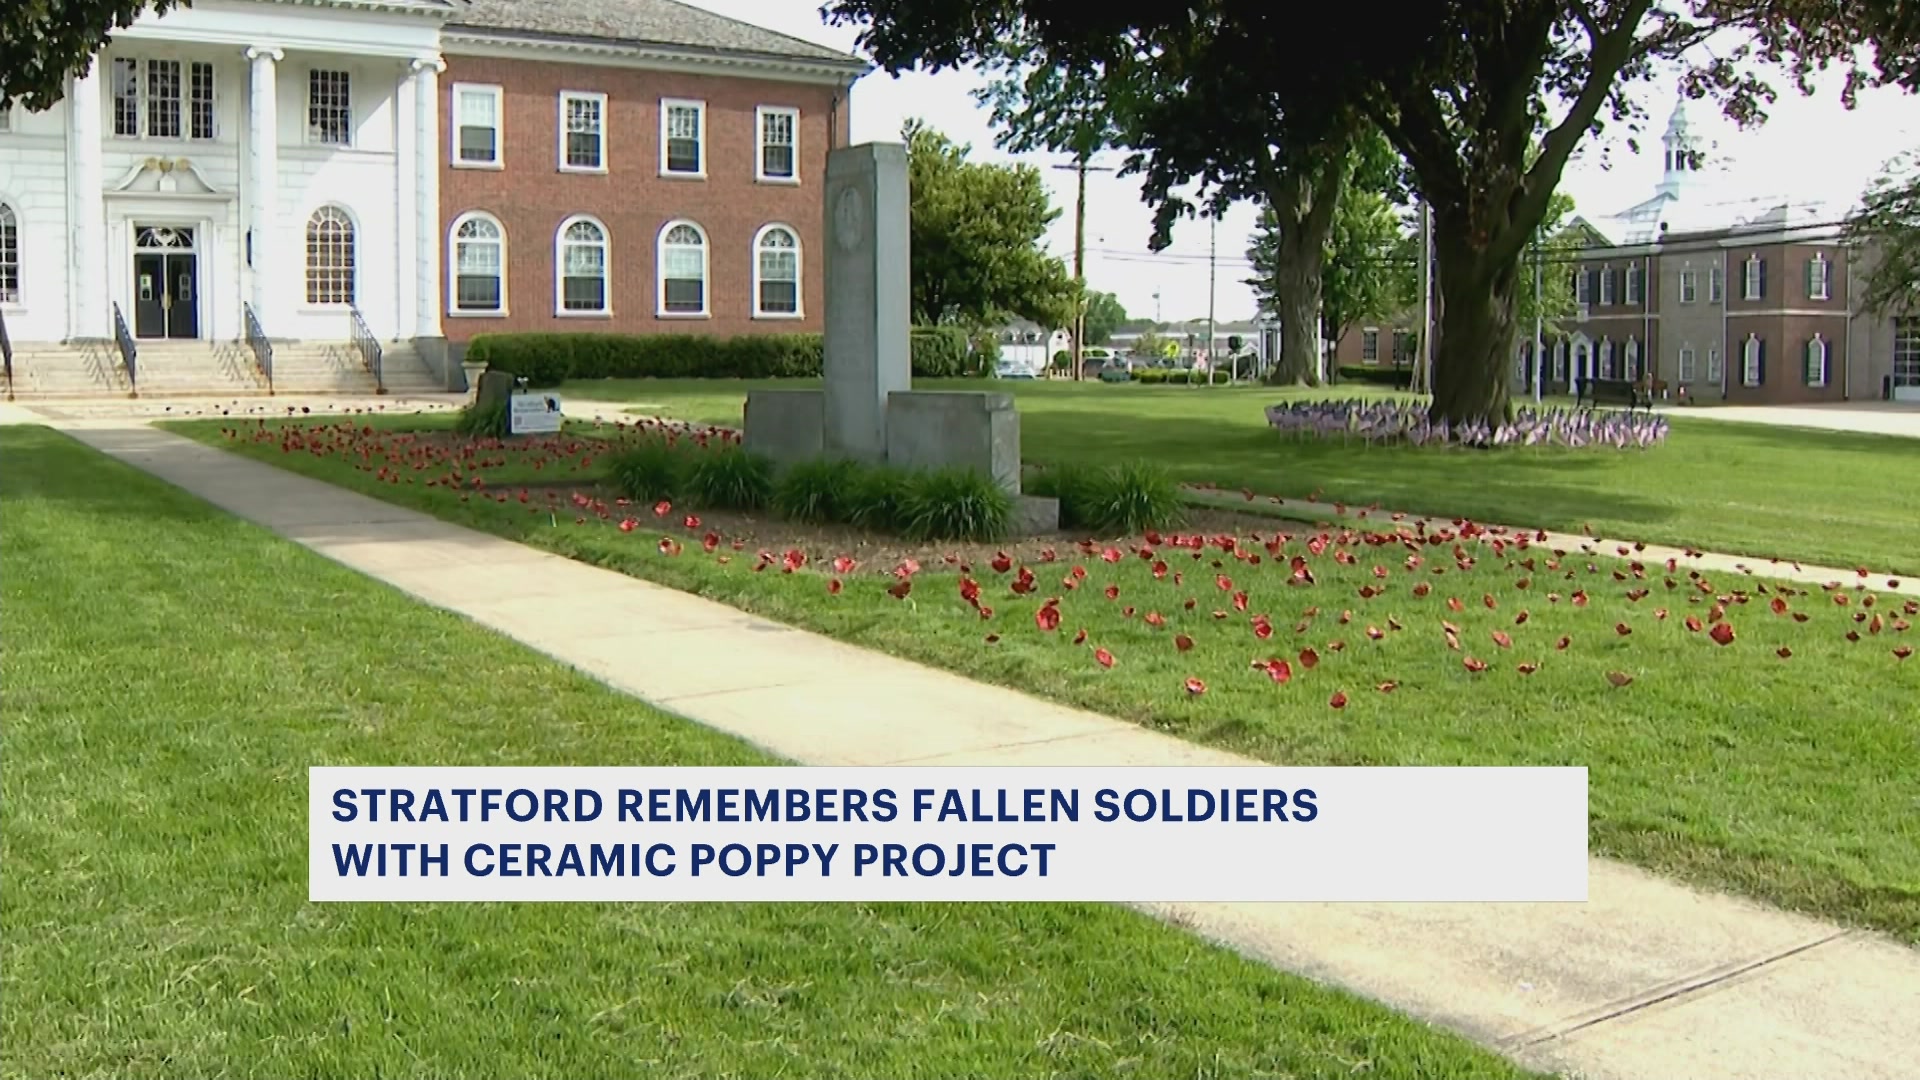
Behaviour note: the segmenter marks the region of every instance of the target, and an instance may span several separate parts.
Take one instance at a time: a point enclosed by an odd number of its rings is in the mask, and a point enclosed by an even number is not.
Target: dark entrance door
[[[198,337],[198,305],[197,256],[191,249],[193,242],[193,230],[149,226],[138,228],[136,236],[134,308],[134,336],[146,339],[166,338],[189,339]]]

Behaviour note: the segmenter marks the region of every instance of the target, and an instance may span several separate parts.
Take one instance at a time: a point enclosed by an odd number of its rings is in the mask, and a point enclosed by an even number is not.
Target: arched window
[[[506,239],[504,230],[496,218],[481,212],[473,212],[457,219],[452,231],[452,256],[449,261],[453,276],[452,309],[455,313],[482,314],[502,314],[507,310],[504,272]]]
[[[796,232],[782,225],[768,225],[760,231],[755,244],[755,316],[796,317],[801,316],[800,267],[800,250]]]
[[[17,304],[20,300],[20,249],[18,220],[12,206],[0,201],[0,303]]]
[[[1631,381],[1639,379],[1640,351],[1638,340],[1630,338],[1624,345],[1624,378]]]
[[[1598,377],[1603,380],[1611,380],[1615,378],[1613,345],[1610,340],[1603,339],[1599,346]]]
[[[707,293],[708,260],[706,237],[699,227],[689,221],[668,222],[660,234],[658,259],[659,275],[659,314],[663,316],[704,316],[708,314]]]
[[[604,314],[608,312],[608,243],[606,230],[597,222],[589,218],[577,217],[564,221],[557,235],[559,250],[556,264],[559,269],[559,313],[564,314]]]
[[[352,221],[343,210],[335,206],[322,206],[310,216],[306,230],[306,303],[317,305],[343,305],[356,303],[355,248],[355,230]]]
[[[1817,333],[1808,341],[1806,349],[1804,378],[1807,386],[1817,388],[1826,387],[1828,380],[1829,345],[1823,336]]]

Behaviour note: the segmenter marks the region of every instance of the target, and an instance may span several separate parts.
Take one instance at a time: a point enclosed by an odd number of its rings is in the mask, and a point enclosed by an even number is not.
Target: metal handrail
[[[6,400],[14,400],[14,389],[13,352],[7,329],[3,311],[0,311],[0,360],[4,360],[4,372],[6,383]]]
[[[382,373],[383,350],[378,340],[371,332],[357,306],[349,304],[352,332],[351,342],[374,378],[376,395],[386,393]]]
[[[137,397],[137,346],[117,302],[113,302],[112,307],[114,319],[115,339],[129,383],[129,397]]]
[[[250,303],[243,301],[243,311],[246,342],[253,352],[257,367],[265,378],[269,395],[274,395],[273,348]]]

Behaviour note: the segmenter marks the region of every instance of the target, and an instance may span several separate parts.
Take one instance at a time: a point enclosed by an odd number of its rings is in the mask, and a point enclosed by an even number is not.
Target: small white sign
[[[560,399],[556,395],[533,392],[522,392],[511,395],[509,412],[510,418],[510,433],[515,435],[530,434],[551,434],[560,432],[563,416]]]

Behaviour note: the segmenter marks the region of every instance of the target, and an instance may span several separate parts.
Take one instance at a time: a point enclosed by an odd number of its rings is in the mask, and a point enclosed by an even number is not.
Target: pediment
[[[206,198],[231,198],[233,193],[213,185],[190,159],[151,157],[137,162],[110,189],[110,193],[126,195],[173,195]]]

